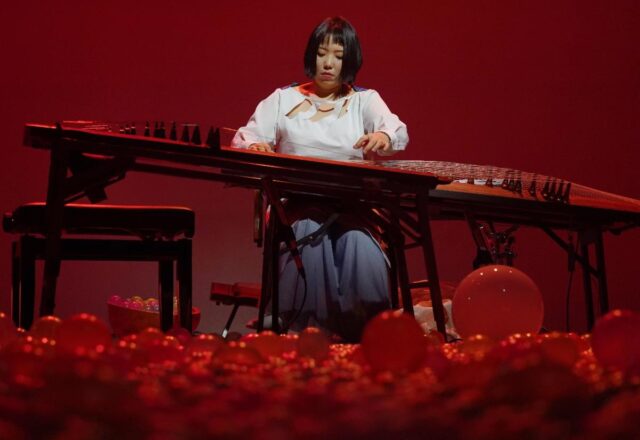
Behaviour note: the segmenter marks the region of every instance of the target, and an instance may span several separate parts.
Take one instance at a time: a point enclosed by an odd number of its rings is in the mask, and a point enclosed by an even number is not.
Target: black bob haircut
[[[307,45],[304,56],[304,61],[305,73],[308,77],[313,78],[316,72],[316,59],[318,47],[329,37],[332,42],[343,46],[344,50],[340,77],[344,83],[353,84],[362,63],[362,56],[360,44],[355,29],[347,20],[342,17],[331,17],[326,19],[316,27],[310,36]]]

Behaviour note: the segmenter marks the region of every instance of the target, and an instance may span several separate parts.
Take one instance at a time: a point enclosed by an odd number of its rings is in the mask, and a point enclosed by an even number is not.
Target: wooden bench
[[[191,331],[192,240],[195,230],[195,214],[191,209],[183,207],[69,204],[64,206],[60,260],[126,261],[157,261],[159,270],[161,327],[166,330],[172,326],[173,316],[173,271],[175,261],[179,290],[179,308],[189,311],[189,320],[180,324]],[[12,244],[12,318],[17,326],[28,329],[34,320],[35,287],[35,261],[45,259],[46,204],[37,202],[25,204],[4,215],[3,228],[7,233],[20,235]]]

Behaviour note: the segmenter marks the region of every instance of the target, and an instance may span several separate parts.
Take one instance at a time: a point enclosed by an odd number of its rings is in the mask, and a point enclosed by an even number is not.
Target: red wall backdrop
[[[179,2],[12,2],[3,6],[1,31],[3,67],[0,71],[0,123],[3,127],[0,207],[7,212],[21,203],[45,198],[48,154],[21,146],[22,123],[67,119],[200,121],[233,128],[245,123],[258,101],[279,86],[303,80],[302,53],[310,30],[326,16],[340,14],[350,19],[360,33],[365,61],[357,83],[378,90],[389,105],[408,125],[412,143],[402,158],[445,160],[503,166],[557,176],[608,191],[640,198],[638,179],[640,92],[640,4],[635,1],[425,1],[307,2],[228,1]],[[194,261],[194,303],[204,309],[204,331],[220,330],[222,313],[207,300],[210,281],[259,280],[260,252],[251,241],[251,192],[241,189],[225,189],[221,185],[145,175],[132,175],[109,190],[111,203],[162,203],[192,206],[198,214]],[[105,300],[112,294],[149,296],[155,293],[155,267],[150,264],[65,263],[59,283],[58,313],[63,317],[83,310],[106,316]],[[529,273],[543,290],[546,309],[545,326],[561,330],[565,324],[566,257],[539,231],[521,231],[517,237],[517,266]],[[606,237],[612,307],[640,308],[640,284],[637,280],[640,231],[633,230],[620,237]],[[458,281],[470,270],[474,249],[463,224],[436,224],[435,235],[442,278]],[[0,234],[0,311],[10,307],[10,235]],[[583,304],[578,274],[571,295],[571,322],[574,329],[584,330]],[[416,276],[420,275],[418,258],[411,260]]]

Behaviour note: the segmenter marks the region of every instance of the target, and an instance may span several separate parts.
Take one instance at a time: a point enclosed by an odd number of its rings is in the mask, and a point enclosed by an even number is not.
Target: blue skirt
[[[290,324],[291,329],[300,330],[308,326],[317,326],[339,334],[346,340],[359,340],[363,328],[367,320],[376,314],[390,307],[389,298],[388,263],[383,251],[378,243],[365,229],[346,229],[337,225],[332,225],[321,239],[312,244],[304,245],[299,249],[306,274],[306,296],[304,280],[299,275],[295,264],[289,252],[283,253],[280,258],[279,294],[281,315],[285,323],[295,318]],[[306,218],[296,221],[293,225],[294,234],[298,240],[320,229],[322,223]]]

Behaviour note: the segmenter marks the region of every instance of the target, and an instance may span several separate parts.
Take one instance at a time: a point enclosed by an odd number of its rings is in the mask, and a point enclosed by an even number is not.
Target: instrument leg
[[[277,333],[280,333],[279,313],[279,243],[284,242],[288,247],[296,263],[300,276],[305,277],[301,257],[298,252],[296,238],[284,208],[279,192],[270,177],[266,177],[262,179],[262,186],[267,199],[271,206],[271,212],[270,221],[273,226],[273,242],[269,244],[270,250],[264,257],[269,259],[271,277],[270,281],[272,317],[273,319],[272,330]]]
[[[445,317],[436,262],[432,236],[429,221],[428,202],[428,194],[423,193],[419,193],[416,198],[418,211],[418,217],[424,261],[426,266],[430,292],[432,302],[434,317],[437,326],[437,330],[446,338]]]
[[[609,311],[608,294],[608,290],[606,274],[605,259],[602,231],[600,230],[596,232],[595,241],[595,245],[597,273],[598,281],[599,297],[600,315],[604,314]]]
[[[269,257],[270,261],[270,279],[271,301],[272,323],[272,331],[279,334],[281,330],[280,328],[279,309],[279,244],[282,240],[282,236],[281,232],[283,227],[290,227],[287,225],[283,225],[277,215],[273,215],[272,218],[274,230],[274,239],[271,244]]]
[[[476,269],[484,265],[495,264],[495,262],[485,236],[483,235],[482,228],[480,224],[471,213],[467,212],[465,216],[473,239],[476,245],[476,256],[473,262],[473,268]]]
[[[591,274],[590,269],[591,267],[589,253],[589,243],[584,231],[581,231],[579,236],[581,253],[581,258],[579,261],[581,265],[583,280],[583,286],[585,301],[587,324],[588,331],[590,331],[593,327],[595,319],[594,315],[593,296],[591,281]]]
[[[263,243],[263,255],[262,274],[261,295],[259,303],[259,310],[257,326],[257,331],[261,333],[264,329],[264,320],[266,312],[266,308],[272,296],[272,286],[271,279],[274,272],[272,265],[272,260],[273,248],[276,247],[275,220],[275,216],[271,216],[265,229],[265,235]]]
[[[399,308],[398,287],[399,287],[398,278],[398,261],[396,253],[398,252],[398,245],[394,240],[389,239],[389,249],[388,256],[390,263],[390,292],[391,306],[394,310]]]
[[[390,225],[392,234],[394,238],[395,260],[397,264],[397,274],[400,286],[404,312],[414,316],[413,302],[409,285],[410,284],[406,261],[405,250],[405,242],[400,227],[397,215],[394,215]],[[397,287],[396,289],[395,295],[397,299]]]

